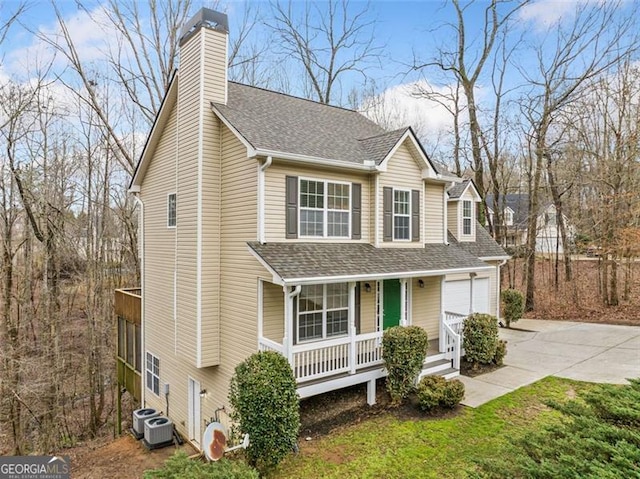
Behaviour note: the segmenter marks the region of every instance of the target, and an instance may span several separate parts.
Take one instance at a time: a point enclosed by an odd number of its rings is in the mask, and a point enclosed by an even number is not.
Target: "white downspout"
[[[375,203],[374,208],[375,212],[374,225],[375,232],[374,230],[375,246],[376,248],[380,247],[379,228],[379,220],[380,222],[379,213],[379,209],[380,211],[379,204],[379,176],[377,173],[375,176],[374,185],[375,189],[374,198]]]
[[[272,165],[272,156],[267,156],[265,162],[258,166],[258,240],[260,244],[266,244],[265,225],[265,182],[265,171]]]
[[[296,285],[293,291],[288,291],[288,285],[283,286],[286,300],[285,309],[285,326],[284,324],[285,335],[283,339],[283,344],[284,354],[292,367],[293,367],[293,354],[292,350],[293,346],[293,302],[294,298],[301,292],[301,285]]]
[[[139,236],[138,240],[140,245],[139,250],[140,257],[141,291],[141,355],[141,370],[146,363],[145,325],[145,300],[146,296],[145,292],[144,243],[144,202],[139,198],[138,193],[133,193],[134,201],[140,206],[139,222],[140,220]],[[141,373],[141,404],[144,408],[146,404],[146,373],[144,369]]]
[[[474,281],[476,274],[477,273],[471,273],[469,274],[470,278],[470,309],[469,314],[473,314],[475,312],[474,303]]]

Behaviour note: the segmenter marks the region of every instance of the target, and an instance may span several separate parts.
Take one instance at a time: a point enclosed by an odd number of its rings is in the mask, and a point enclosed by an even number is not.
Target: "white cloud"
[[[522,7],[519,13],[519,18],[525,22],[534,24],[535,27],[542,30],[555,26],[561,22],[574,16],[579,9],[585,7],[589,4],[602,4],[608,0],[536,0]]]
[[[426,82],[396,85],[373,97],[366,98],[362,103],[361,109],[363,113],[389,130],[410,126],[417,130],[419,135],[448,129],[452,124],[451,115],[444,106],[432,101],[411,95],[418,85],[426,86]]]

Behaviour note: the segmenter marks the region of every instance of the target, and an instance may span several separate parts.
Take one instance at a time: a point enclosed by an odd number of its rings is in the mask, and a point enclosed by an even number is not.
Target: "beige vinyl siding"
[[[201,250],[201,353],[199,367],[205,367],[220,364],[220,326],[221,321],[220,298],[220,266],[221,262],[220,225],[221,217],[220,213],[221,201],[221,163],[220,159],[221,145],[221,123],[209,108],[205,108],[203,112],[202,164],[201,193],[202,200],[201,213],[202,229]],[[211,88],[205,88],[205,99],[209,97]]]
[[[284,303],[285,301],[283,287],[266,281],[263,284],[263,334],[266,338],[283,345],[285,316],[284,311]]]
[[[376,304],[376,285],[375,281],[370,281],[371,291],[366,293],[365,289],[364,282],[360,283],[360,334],[371,333],[377,331]]]
[[[206,37],[204,39],[207,45],[203,52],[206,78],[205,93],[206,103],[202,106],[208,110],[210,102],[226,104],[227,98],[227,45],[228,39],[226,34],[208,28],[204,28],[199,31]]]
[[[412,291],[412,313],[411,320],[412,324],[425,329],[430,340],[435,339],[439,337],[439,328],[441,308],[441,276],[421,278],[424,282],[424,288],[420,288],[418,282],[419,277],[411,279]]]
[[[280,242],[285,241],[285,177],[289,175],[313,179],[357,183],[362,185],[361,192],[362,196],[361,201],[362,210],[361,231],[361,239],[357,242],[368,242],[373,241],[370,237],[369,220],[372,204],[369,183],[374,179],[367,174],[360,174],[344,170],[331,170],[304,166],[287,162],[280,162],[275,158],[272,166],[266,170],[265,179],[265,233],[267,242]],[[287,241],[308,241],[315,242],[324,240],[316,238],[301,238]],[[325,240],[330,242],[353,241],[346,238],[329,238]]]
[[[425,186],[425,191],[423,203],[425,228],[424,243],[443,243],[444,220],[443,203],[444,185],[440,184],[433,184],[427,183]]]
[[[230,379],[236,365],[258,349],[257,314],[258,292],[257,278],[265,272],[263,267],[248,250],[247,241],[255,241],[257,233],[257,161],[246,157],[246,149],[227,127],[223,125],[222,202],[221,301],[222,331],[221,354],[221,367]]]
[[[160,351],[170,351],[173,355],[174,345],[174,303],[174,266],[176,229],[167,228],[167,194],[176,191],[175,172],[176,124],[177,110],[173,108],[161,139],[158,143],[153,160],[150,164],[141,189],[141,198],[144,204],[144,289],[143,296],[145,316],[144,318],[145,344],[149,350],[158,356]],[[145,359],[143,355],[143,368]]]
[[[458,227],[459,221],[458,207],[459,201],[448,201],[447,206],[447,227],[449,232],[451,232],[454,237],[459,241],[459,231]]]
[[[404,142],[389,160],[387,164],[387,171],[379,174],[378,197],[379,214],[378,227],[379,231],[380,247],[421,248],[424,244],[424,216],[421,211],[421,232],[420,241],[415,242],[409,241],[393,241],[383,242],[383,223],[382,219],[383,209],[383,187],[390,187],[408,190],[419,190],[421,195],[425,197],[422,176],[422,169],[411,153],[409,149]]]
[[[490,297],[489,302],[489,306],[491,314],[498,316],[497,305],[498,307],[497,288],[497,268],[495,268],[496,264],[495,262],[488,263],[495,267],[489,273],[489,291]]]
[[[197,365],[197,300],[195,282],[197,275],[197,223],[198,189],[198,129],[200,116],[199,111],[200,90],[199,75],[199,42],[191,41],[182,48],[180,78],[178,89],[178,126],[179,130],[177,160],[177,226],[176,230],[178,247],[176,260],[177,266],[176,292],[177,300],[176,342],[175,347],[177,353],[188,359],[192,364]]]

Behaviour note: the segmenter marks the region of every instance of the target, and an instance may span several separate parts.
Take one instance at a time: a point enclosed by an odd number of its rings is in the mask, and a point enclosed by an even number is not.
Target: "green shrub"
[[[403,327],[397,326],[388,329],[384,332],[382,341],[383,351],[383,357],[388,374],[387,381],[387,388],[394,404],[400,404],[414,388],[417,377],[421,370],[428,348],[428,339],[426,331],[416,326]]]
[[[442,376],[427,376],[422,378],[416,389],[416,394],[418,398],[420,409],[427,411],[435,408],[440,405],[442,394],[442,390],[446,381]]]
[[[524,297],[521,292],[513,289],[508,289],[501,292],[501,298],[503,305],[503,316],[506,322],[506,326],[509,327],[512,322],[515,322],[522,318],[524,311]]]
[[[493,359],[493,363],[499,366],[503,365],[504,356],[505,358],[507,351],[507,342],[503,340],[499,340],[497,344],[496,351]]]
[[[420,409],[427,411],[438,407],[453,408],[464,398],[464,384],[460,381],[456,379],[448,381],[444,378],[440,376],[425,376],[419,383],[416,389]]]
[[[232,461],[224,459],[214,463],[204,463],[199,460],[191,460],[184,451],[179,451],[164,462],[164,466],[161,469],[145,471],[144,475],[144,479],[259,479],[259,474],[255,469],[240,461]]]
[[[460,380],[456,379],[451,380],[447,381],[445,389],[443,391],[440,406],[447,408],[453,408],[462,401],[464,397],[465,389],[464,384]]]
[[[496,356],[499,342],[498,333],[497,318],[487,314],[474,313],[465,320],[463,328],[463,346],[467,361],[473,364],[491,364]]]
[[[296,389],[296,382],[287,359],[275,352],[260,352],[253,355],[237,366],[230,386],[229,399],[233,408],[232,419],[239,423],[240,434],[248,433],[250,444],[246,452],[250,464],[263,471],[278,464],[296,445],[300,425],[299,400]]]

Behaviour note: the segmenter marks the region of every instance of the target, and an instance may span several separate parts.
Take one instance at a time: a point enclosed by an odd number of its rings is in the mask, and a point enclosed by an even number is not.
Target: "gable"
[[[133,175],[129,188],[129,192],[140,192],[140,187],[149,167],[151,161],[159,144],[172,112],[177,102],[178,82],[177,70],[171,78],[170,83],[152,127]]]
[[[404,148],[408,150],[410,154],[420,171],[421,179],[438,178],[438,172],[427,155],[410,126],[382,160],[377,168],[381,172],[387,171],[389,162],[393,160],[394,157],[400,148]]]

